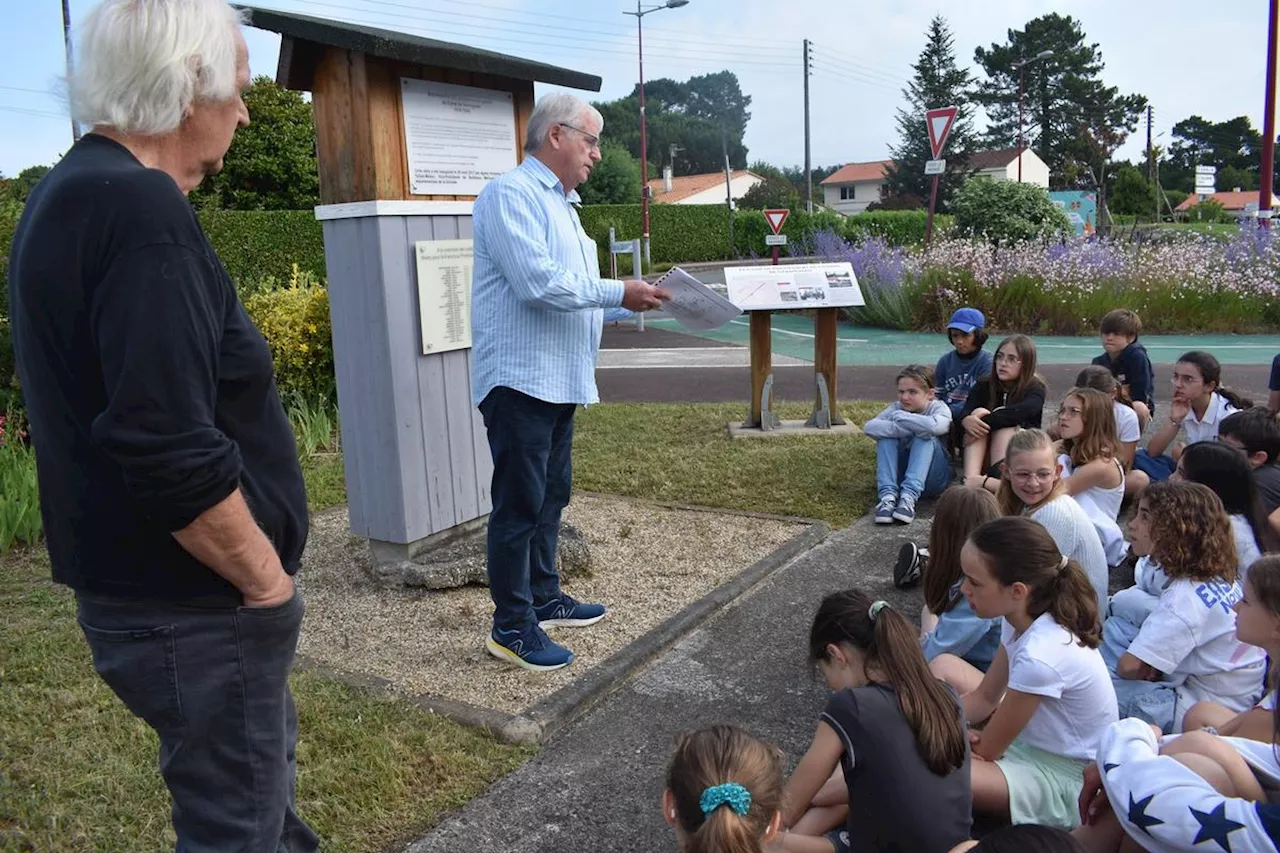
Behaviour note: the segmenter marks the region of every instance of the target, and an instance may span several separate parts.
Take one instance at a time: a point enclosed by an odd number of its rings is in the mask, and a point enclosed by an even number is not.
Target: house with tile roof
[[[1175,208],[1175,213],[1188,211],[1202,200],[1213,200],[1222,206],[1226,212],[1230,213],[1239,218],[1256,215],[1259,201],[1259,194],[1257,190],[1249,191],[1242,191],[1237,188],[1231,191],[1217,192],[1202,196],[1193,193]]]
[[[724,171],[703,174],[672,176],[668,170],[662,178],[651,179],[648,183],[652,202],[659,203],[688,205],[693,204],[724,204],[726,199],[726,181]],[[755,186],[765,181],[764,177],[748,170],[735,170],[730,174],[729,191],[735,202]]]
[[[827,206],[845,214],[861,213],[872,203],[880,200],[882,191],[887,181],[887,171],[894,160],[875,161],[847,164],[822,181],[823,201]],[[976,177],[999,181],[1018,179],[1018,154],[1015,148],[973,153],[967,162]],[[1028,149],[1022,153],[1022,182],[1047,188],[1049,184],[1049,168],[1034,151]]]

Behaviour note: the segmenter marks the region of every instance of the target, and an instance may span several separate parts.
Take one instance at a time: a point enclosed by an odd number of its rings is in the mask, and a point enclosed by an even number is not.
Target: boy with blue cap
[[[953,348],[939,359],[935,368],[935,398],[946,403],[952,412],[954,422],[958,423],[970,392],[980,378],[989,375],[992,369],[992,355],[983,349],[988,338],[983,312],[971,307],[961,307],[954,312],[947,326],[948,337]]]

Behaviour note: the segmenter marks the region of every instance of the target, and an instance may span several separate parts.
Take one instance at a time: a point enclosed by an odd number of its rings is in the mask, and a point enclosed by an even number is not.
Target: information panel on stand
[[[729,300],[743,311],[762,310],[793,310],[814,308],[862,306],[866,303],[849,261],[839,263],[770,265],[735,267],[726,267],[724,271]]]
[[[471,294],[473,259],[473,240],[461,240],[432,240],[416,241],[415,247],[422,339],[422,353],[426,355],[472,347],[471,314]]]

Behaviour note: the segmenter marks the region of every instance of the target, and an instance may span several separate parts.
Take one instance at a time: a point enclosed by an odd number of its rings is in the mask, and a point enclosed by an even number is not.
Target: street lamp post
[[[1022,183],[1023,135],[1023,104],[1024,72],[1025,66],[1053,55],[1053,50],[1043,50],[1030,59],[1024,57],[1014,66],[1019,70],[1018,114],[1017,156],[1018,160],[1017,179],[1018,183]]]
[[[623,12],[627,15],[634,15],[637,19],[638,52],[639,64],[639,111],[640,133],[640,151],[642,182],[642,237],[644,260],[647,265],[650,261],[650,237],[649,192],[647,173],[647,136],[644,86],[642,29],[641,20],[644,15],[663,9],[681,7],[688,4],[689,0],[666,0],[664,4],[645,7],[637,0],[636,12]]]

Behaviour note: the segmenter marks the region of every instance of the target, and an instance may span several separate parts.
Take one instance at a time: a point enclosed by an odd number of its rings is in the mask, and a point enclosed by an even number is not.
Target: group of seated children
[[[684,738],[671,764],[662,808],[684,851],[1107,851],[1280,850],[1280,712],[1268,664],[1280,654],[1280,554],[1280,439],[1275,410],[1252,406],[1221,386],[1221,367],[1209,353],[1186,352],[1174,367],[1172,397],[1162,422],[1152,396],[1151,370],[1133,311],[1111,312],[1101,324],[1105,354],[1080,373],[1049,430],[1041,429],[1046,387],[1036,373],[1035,343],[1023,335],[1008,336],[985,361],[982,313],[966,307],[953,316],[949,334],[953,347],[935,367],[908,366],[897,376],[897,401],[865,425],[877,444],[877,524],[914,521],[919,497],[939,494],[927,551],[907,543],[893,572],[896,586],[922,581],[924,599],[918,631],[905,614],[857,589],[824,598],[811,624],[808,657],[832,690],[809,747],[784,785],[779,753],[735,726],[712,727]],[[1133,562],[1134,584],[1109,596],[1109,568]],[[974,817],[1009,826],[972,841]],[[1118,520],[1125,498],[1135,501],[1127,542]],[[952,452],[960,457],[964,485],[950,487]],[[1137,445],[1148,422],[1155,433],[1144,450]]]

